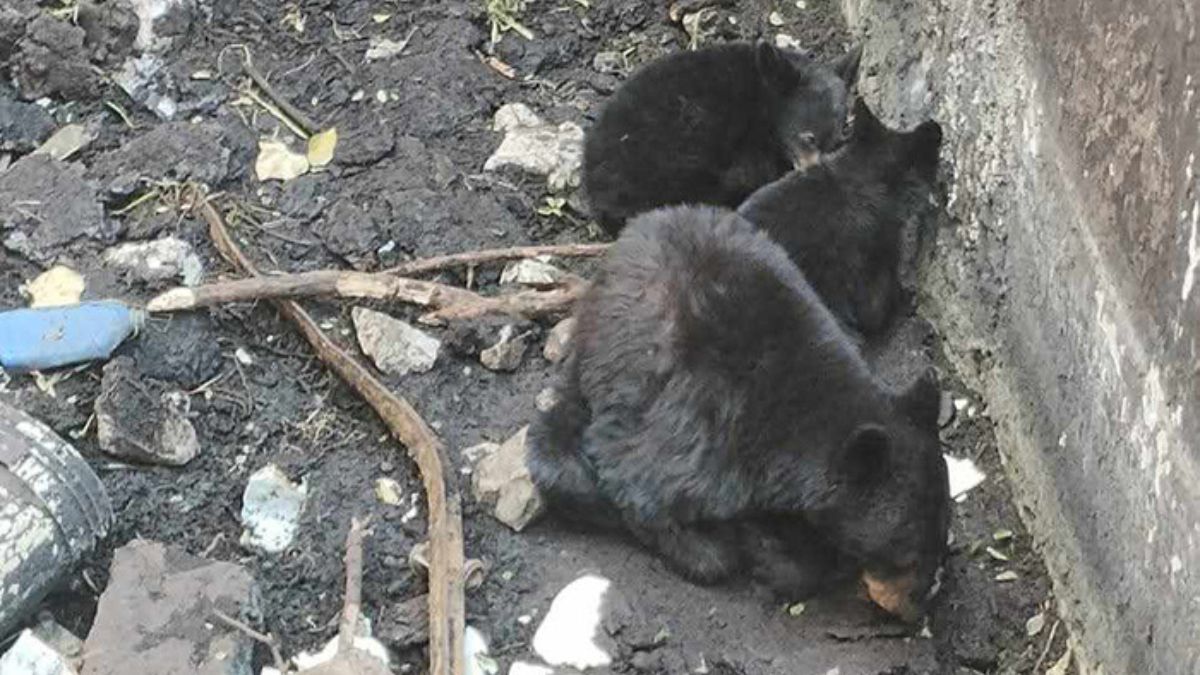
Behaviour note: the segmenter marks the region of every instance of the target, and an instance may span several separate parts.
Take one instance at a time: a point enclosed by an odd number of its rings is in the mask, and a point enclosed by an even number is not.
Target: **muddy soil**
[[[549,121],[588,125],[604,100],[633,66],[698,42],[787,34],[822,56],[838,55],[850,44],[834,2],[719,2],[685,30],[668,22],[665,4],[640,0],[532,0],[519,18],[535,39],[508,32],[492,46],[483,1],[200,0],[160,29],[171,42],[156,80],[175,105],[173,122],[161,119],[161,98],[132,98],[106,78],[55,89],[64,72],[113,73],[135,48],[119,29],[128,18],[112,8],[83,44],[63,47],[67,71],[29,69],[18,54],[0,53],[48,105],[29,108],[19,92],[0,86],[0,104],[21,107],[30,140],[0,147],[15,162],[45,135],[45,110],[57,125],[84,121],[97,138],[72,159],[87,171],[70,179],[73,200],[104,205],[102,221],[0,249],[0,308],[25,304],[16,288],[56,261],[80,270],[88,280],[86,296],[144,301],[171,282],[143,282],[101,265],[100,252],[119,241],[174,235],[195,245],[209,278],[225,273],[200,222],[178,213],[178,181],[203,180],[239,208],[232,222],[248,251],[267,268],[302,270],[330,267],[377,269],[413,257],[486,247],[596,239],[578,197],[563,214],[538,214],[547,194],[544,178],[481,171],[501,137],[491,129],[492,113],[505,102],[524,102]],[[100,474],[113,498],[118,522],[107,543],[45,606],[77,634],[86,634],[114,547],[141,536],[249,567],[263,588],[267,623],[289,653],[319,646],[334,634],[341,599],[342,545],[351,514],[372,516],[363,595],[367,613],[384,632],[397,621],[396,606],[423,591],[424,579],[409,569],[406,555],[427,529],[415,469],[367,407],[315,359],[301,338],[265,303],[235,305],[155,320],[124,348],[142,375],[188,390],[203,452],[183,469],[126,465],[100,454],[89,418],[101,378],[98,364],[53,377],[52,386],[13,376],[2,393],[73,440]],[[514,535],[472,500],[468,477],[461,473],[468,555],[490,563],[487,581],[468,595],[468,621],[487,635],[502,667],[529,654],[531,635],[554,593],[583,570],[598,571],[611,578],[659,639],[629,644],[614,672],[824,673],[1029,672],[1055,662],[1066,636],[1052,613],[1049,583],[1009,498],[984,403],[960,388],[939,357],[939,337],[914,313],[871,356],[884,376],[899,383],[933,360],[961,408],[943,435],[949,452],[974,459],[990,478],[956,506],[950,576],[926,631],[903,633],[842,589],[809,604],[798,617],[744,585],[702,589],[682,581],[628,541],[573,530],[549,520]],[[433,371],[385,380],[409,398],[441,435],[460,469],[469,466],[459,451],[482,441],[502,441],[532,419],[535,395],[552,381],[553,369],[539,355],[546,326],[531,325],[539,340],[516,372],[502,375],[482,368],[464,329],[439,334],[448,344]],[[252,170],[256,138],[287,134],[275,118],[237,100],[237,45],[244,46],[279,93],[323,127],[336,126],[342,138],[332,167],[283,184],[257,181]],[[249,473],[272,461],[308,483],[310,498],[295,546],[279,556],[249,552],[238,545],[241,492]],[[307,302],[328,333],[355,351],[349,303]],[[384,475],[399,481],[405,498],[399,507],[380,504],[370,487]],[[408,42],[402,54],[373,62],[363,59],[373,37]],[[397,673],[425,663],[420,647],[398,650]],[[486,293],[494,288],[499,269],[479,269],[472,280]],[[484,64],[478,54],[491,54],[517,73],[511,80]],[[1026,620],[1045,610],[1047,622],[1039,634],[1027,636]],[[481,321],[474,329],[491,341],[498,325]],[[936,237],[936,218],[925,218],[921,232]],[[461,285],[466,275],[452,271],[437,278]],[[391,305],[386,311],[411,320],[411,310]],[[3,238],[31,225],[12,221]],[[27,8],[47,21],[45,7]],[[1010,569],[1016,581],[994,579]]]

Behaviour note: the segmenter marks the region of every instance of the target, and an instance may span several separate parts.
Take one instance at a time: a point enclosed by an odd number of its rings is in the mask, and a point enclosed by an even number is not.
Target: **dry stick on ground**
[[[315,134],[320,129],[315,122],[289,101],[278,93],[252,63],[248,52],[245,52],[242,66],[245,73],[279,109],[301,127],[309,135]]]
[[[363,366],[344,352],[323,333],[312,319],[297,303],[286,300],[275,300],[278,309],[296,325],[324,362],[364,398],[383,420],[391,432],[407,449],[420,471],[427,498],[431,563],[429,571],[430,653],[430,674],[435,675],[464,675],[463,634],[465,627],[463,538],[460,501],[455,480],[443,459],[444,451],[441,441],[407,401],[388,390]],[[201,201],[198,207],[209,226],[211,239],[221,255],[236,268],[246,274],[259,275],[258,271],[229,234],[220,215],[209,201]]]
[[[532,258],[545,255],[561,257],[593,257],[602,255],[609,249],[610,243],[592,244],[540,245],[473,251],[420,259],[407,262],[386,270],[390,274],[408,276],[432,272],[460,266],[467,266]]]
[[[344,561],[346,577],[343,610],[339,631],[338,652],[347,653],[354,648],[354,640],[361,611],[363,553],[364,523],[356,517],[351,520],[351,526],[347,536]]]
[[[490,314],[505,313],[533,319],[567,312],[588,285],[580,278],[568,276],[561,287],[549,290],[529,290],[493,297],[483,296],[467,290],[439,283],[398,277],[391,274],[333,270],[321,270],[295,274],[283,274],[220,282],[189,288],[172,289],[152,299],[146,306],[150,312],[178,311],[222,303],[326,295],[399,301],[435,310],[420,317],[419,322],[439,326],[452,319],[465,319]]]
[[[241,632],[252,639],[266,645],[270,651],[276,668],[281,674],[289,673],[276,640],[272,635],[262,633],[253,629],[247,625],[213,608],[212,612],[213,616],[230,627]]]

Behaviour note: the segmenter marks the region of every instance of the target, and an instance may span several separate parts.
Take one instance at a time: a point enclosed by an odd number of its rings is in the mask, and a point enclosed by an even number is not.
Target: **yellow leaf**
[[[255,166],[256,175],[260,181],[274,180],[288,181],[306,173],[309,169],[309,161],[305,156],[292,151],[282,142],[275,140],[259,140],[259,153]]]
[[[332,161],[338,138],[336,128],[332,128],[316,134],[309,138],[308,144],[307,157],[309,165],[313,167],[323,167]]]

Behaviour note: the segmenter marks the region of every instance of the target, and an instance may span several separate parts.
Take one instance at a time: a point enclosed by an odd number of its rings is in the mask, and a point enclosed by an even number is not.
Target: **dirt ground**
[[[537,214],[547,194],[544,178],[481,170],[502,137],[491,129],[492,114],[502,103],[525,102],[546,120],[587,125],[630,67],[690,43],[688,33],[667,21],[665,4],[643,0],[532,0],[520,16],[534,40],[509,32],[492,48],[483,3],[448,0],[206,0],[187,4],[158,79],[179,105],[172,122],[164,121],[89,68],[82,69],[95,85],[60,87],[45,108],[57,125],[81,120],[93,126],[98,137],[75,157],[104,204],[98,222],[0,251],[0,308],[24,305],[16,288],[56,261],[83,272],[89,297],[144,301],[172,283],[131,280],[101,265],[99,254],[114,243],[173,234],[195,245],[209,278],[229,271],[215,256],[202,224],[173,210],[168,181],[203,180],[252,217],[234,223],[247,248],[265,267],[295,271],[332,267],[378,269],[412,257],[498,246],[595,240],[577,197],[563,216]],[[268,628],[280,636],[286,653],[317,647],[334,635],[341,599],[342,547],[351,514],[371,515],[363,605],[383,635],[396,620],[395,606],[423,591],[424,580],[410,571],[406,556],[427,528],[421,503],[414,519],[403,517],[421,489],[413,466],[364,404],[324,369],[289,325],[266,303],[234,305],[157,320],[120,351],[135,357],[139,373],[188,389],[202,454],[182,469],[125,465],[99,453],[89,418],[101,382],[98,364],[59,378],[50,397],[28,377],[12,377],[2,394],[73,440],[106,482],[118,517],[106,545],[45,606],[78,634],[86,634],[113,550],[137,536],[249,566],[262,588]],[[843,592],[830,593],[795,617],[746,586],[700,589],[673,576],[656,560],[624,540],[581,533],[548,520],[515,535],[472,500],[468,477],[462,476],[467,555],[490,563],[487,581],[468,595],[468,622],[486,634],[502,666],[529,654],[532,634],[555,592],[585,569],[607,575],[661,639],[649,647],[631,640],[613,672],[826,673],[1011,673],[1042,672],[1062,653],[1066,630],[1053,615],[1049,581],[1009,498],[984,403],[957,385],[952,372],[943,370],[943,381],[962,407],[943,435],[949,453],[973,458],[990,478],[956,506],[948,581],[924,634],[904,634]],[[539,356],[547,325],[528,325],[540,337],[515,374],[495,374],[479,365],[476,343],[493,341],[498,322],[484,321],[438,333],[448,346],[431,372],[385,380],[411,400],[445,440],[455,464],[467,467],[461,448],[507,438],[533,418],[535,395],[552,381],[553,368]],[[270,116],[236,104],[235,45],[243,45],[279,92],[324,127],[336,126],[342,138],[332,167],[285,183],[256,181],[252,170],[256,138],[288,133]],[[834,2],[726,1],[700,21],[700,42],[786,33],[822,55],[840,54],[849,43]],[[295,546],[279,556],[250,552],[238,546],[240,498],[248,474],[272,461],[308,483],[310,497]],[[885,377],[900,382],[939,354],[939,339],[919,316],[911,316],[871,356]],[[354,350],[349,303],[306,302],[329,333]],[[378,61],[363,60],[372,36],[409,41],[401,55]],[[370,488],[383,475],[403,486],[405,504],[386,507]],[[81,58],[111,75],[124,56],[119,46]],[[398,650],[397,672],[425,663],[421,647]],[[492,53],[518,74],[509,80],[482,63],[475,52]],[[500,268],[485,268],[473,280],[486,292],[494,289]],[[1029,637],[1025,622],[1044,610],[1045,628]],[[21,81],[50,87],[54,68]],[[162,195],[124,210],[157,182]],[[19,93],[0,83],[0,105],[11,105]],[[14,162],[30,148],[0,146]],[[78,67],[80,56],[65,55],[60,68]],[[411,309],[389,306],[386,311],[411,320]],[[1017,572],[1016,582],[994,580],[1005,569]],[[466,283],[456,271],[437,278],[450,283]],[[248,366],[233,357],[239,348],[252,357]],[[993,541],[1000,530],[1012,530],[1011,540]],[[571,263],[570,268],[587,275],[588,263]],[[934,217],[922,231],[935,236]]]

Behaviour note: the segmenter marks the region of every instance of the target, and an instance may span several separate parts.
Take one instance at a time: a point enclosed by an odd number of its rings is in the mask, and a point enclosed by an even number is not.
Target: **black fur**
[[[689,578],[712,583],[749,564],[785,583],[812,586],[809,576],[830,567],[829,547],[882,576],[918,568],[927,588],[945,545],[948,507],[946,476],[937,436],[938,387],[929,375],[904,392],[887,391],[876,381],[854,347],[783,249],[738,214],[710,207],[664,208],[635,218],[608,255],[593,284],[576,309],[577,322],[559,390],[560,402],[536,421],[530,433],[529,469],[555,511],[596,524],[627,529]],[[757,537],[768,542],[748,554],[744,548]]]
[[[618,233],[629,217],[657,207],[678,204],[714,204],[734,208],[754,190],[783,175],[807,153],[809,142],[826,151],[840,143],[847,110],[847,86],[857,78],[860,50],[852,51],[830,66],[820,64],[797,52],[781,50],[765,42],[742,42],[671,54],[646,65],[625,82],[607,103],[585,139],[582,180],[595,217],[610,234]]]
[[[916,201],[929,197],[936,174],[942,131],[938,123],[928,120],[909,132],[898,132],[883,126],[861,99],[855,101],[852,134],[845,145],[806,169],[795,171],[753,193],[737,211],[783,246],[833,313],[849,327],[868,335],[884,329],[898,306],[901,295],[899,272],[902,227]]]

